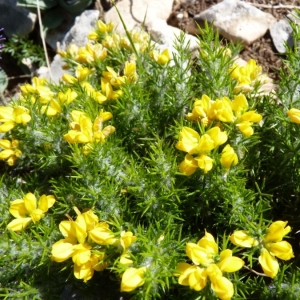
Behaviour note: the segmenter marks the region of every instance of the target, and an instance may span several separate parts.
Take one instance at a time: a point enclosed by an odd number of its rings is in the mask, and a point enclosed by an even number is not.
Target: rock
[[[292,29],[289,23],[286,19],[282,19],[272,25],[270,29],[270,34],[274,45],[276,49],[279,53],[284,53],[286,52],[285,43],[287,43],[291,48],[293,45]]]
[[[45,78],[49,81],[53,83],[57,83],[60,81],[63,74],[67,73],[71,74],[72,73],[67,70],[65,70],[62,68],[64,65],[65,64],[62,57],[59,54],[55,55],[52,62],[51,61],[50,70],[46,67],[43,67],[39,68],[36,72],[36,74],[38,77]]]
[[[97,20],[98,20],[99,12],[98,10],[85,10],[80,16],[76,17],[74,25],[64,37],[61,42],[60,49],[65,51],[69,44],[75,44],[78,46],[85,46],[88,41],[88,36],[89,32],[95,28]],[[68,73],[67,71],[62,69],[64,62],[60,55],[56,55],[50,66],[50,71],[46,72],[45,69],[36,71],[40,77],[46,78],[51,81],[57,83],[61,78],[64,73]],[[55,40],[52,41],[55,42]]]
[[[80,16],[76,17],[75,22],[75,23],[68,33],[66,35],[63,40],[61,45],[61,49],[64,50],[68,47],[69,44],[75,44],[78,46],[84,46],[87,44],[88,40],[88,35],[90,31],[94,30],[97,21],[99,16],[99,11],[97,10],[85,10]]]
[[[53,50],[58,51],[62,44],[64,39],[74,24],[74,17],[68,16],[69,17],[66,16],[63,23],[58,26],[58,27],[48,30],[46,34],[46,42]]]
[[[17,0],[0,0],[0,28],[3,27],[6,37],[10,37],[14,34],[18,34],[22,37],[28,35],[34,28],[37,17],[37,15],[31,12],[25,8],[17,6]]]
[[[286,44],[291,47],[295,46],[294,45],[293,31],[290,22],[292,22],[298,25],[300,24],[300,21],[295,11],[293,11],[287,15],[287,19],[284,19],[280,20],[271,26],[270,30],[270,34],[273,42],[276,49],[279,53],[285,53],[286,49],[284,45]]]
[[[145,24],[158,19],[163,20],[167,20],[170,15],[172,10],[173,0],[166,0],[162,1],[158,0],[122,0],[116,5],[123,20],[128,30],[131,30],[138,25],[139,27],[145,20]],[[121,34],[125,33],[122,23],[115,7],[112,7],[109,11],[105,13],[104,19],[106,23],[111,22],[115,24],[117,33]]]
[[[258,9],[248,3],[237,0],[225,0],[215,5],[195,16],[194,19],[201,27],[206,20],[210,23],[214,22],[214,27],[219,31],[222,36],[234,42],[241,42],[244,44],[248,45],[263,36],[270,27],[276,20],[273,16]]]
[[[171,53],[175,51],[174,44],[176,40],[183,32],[179,29],[175,27],[168,25],[165,21],[161,20],[157,19],[159,20],[154,20],[151,22],[147,23],[146,28],[149,33],[153,39],[158,44],[158,48],[160,48],[160,50],[163,50],[168,47]],[[183,47],[189,46],[189,51],[193,51],[199,48],[198,42],[197,38],[191,35],[187,34],[185,34],[185,38]]]

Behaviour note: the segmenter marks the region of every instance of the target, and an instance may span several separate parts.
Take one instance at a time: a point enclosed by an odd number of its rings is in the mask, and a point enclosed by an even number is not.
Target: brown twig
[[[40,8],[39,4],[39,0],[36,0],[37,5],[38,21],[39,19],[40,33],[41,37],[44,51],[47,65],[49,72],[49,73],[51,80],[53,80],[51,71],[49,59],[46,44],[43,30],[43,26],[42,21]]]
[[[267,275],[263,273],[260,273],[245,265],[244,264],[244,268],[248,269],[250,271],[259,276],[263,276],[267,277]]]
[[[8,80],[12,80],[22,78],[27,78],[32,77],[32,76],[28,74],[24,74],[22,75],[15,76],[9,77],[8,76]]]
[[[281,4],[277,5],[265,4],[251,3],[251,5],[256,7],[265,8],[280,9],[280,8],[287,9],[296,9],[294,8],[300,9],[300,6],[292,5],[285,5]]]

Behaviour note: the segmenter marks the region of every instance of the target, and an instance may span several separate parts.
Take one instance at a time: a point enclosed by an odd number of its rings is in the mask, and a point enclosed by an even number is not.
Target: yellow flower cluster
[[[205,132],[201,137],[198,132],[188,127],[183,127],[180,133],[178,143],[175,145],[177,149],[188,153],[185,157],[184,161],[179,165],[180,172],[188,176],[192,174],[199,168],[203,170],[205,174],[212,169],[213,165],[213,159],[209,156],[207,154],[214,149],[223,144],[227,141],[228,137],[226,132],[222,132],[219,127],[214,127]],[[230,145],[226,145],[222,152],[221,163],[223,167],[228,168],[231,166],[236,165],[238,161],[238,158],[232,147]]]
[[[31,119],[31,117],[28,109],[22,106],[9,107],[7,106],[1,106],[0,109],[0,133],[5,133],[13,129],[16,125],[17,124],[21,124],[26,125]]]
[[[248,102],[246,98],[243,94],[236,95],[232,101],[227,97],[223,97],[214,101],[210,99],[207,95],[203,95],[201,99],[197,99],[194,103],[192,112],[187,114],[186,118],[190,121],[196,122],[200,122],[206,126],[210,124],[213,120],[220,121],[226,123],[235,123],[237,128],[247,137],[253,135],[254,131],[252,127],[253,123],[259,123],[262,119],[262,115],[257,113],[253,110],[248,110],[249,108]]]
[[[75,207],[74,207],[77,217],[75,221],[70,218],[68,221],[63,221],[59,224],[59,228],[64,238],[60,240],[52,245],[51,258],[57,262],[62,262],[72,258],[74,265],[74,276],[79,279],[83,279],[85,282],[91,279],[95,271],[102,271],[107,267],[109,263],[107,259],[104,246],[114,246],[121,249],[124,253],[137,238],[130,232],[123,231],[120,236],[120,238],[116,238],[117,235],[110,230],[109,225],[105,222],[99,222],[98,216],[94,214],[92,210],[88,210],[82,213]],[[97,247],[93,245],[97,243]]]
[[[21,199],[17,199],[11,202],[10,208],[9,210],[11,214],[16,218],[8,224],[7,228],[13,230],[11,231],[19,232],[26,228],[31,221],[36,223],[45,216],[45,214],[48,210],[50,208],[54,205],[55,199],[53,195],[42,195],[39,199],[37,206],[37,200],[34,194],[28,193]]]
[[[78,47],[77,45],[73,44],[69,45],[69,46],[66,51],[60,51],[58,52],[62,57],[67,58],[65,57],[70,57],[75,61],[79,63],[85,63],[90,64],[100,62],[104,60],[107,56],[107,49],[100,44],[94,44],[88,43],[83,47]]]
[[[79,143],[87,144],[86,150],[91,146],[89,144],[93,142],[99,142],[104,143],[106,138],[114,132],[116,128],[110,125],[103,127],[103,123],[111,119],[113,115],[109,112],[105,112],[101,109],[97,117],[95,119],[93,124],[91,120],[83,111],[73,110],[71,113],[72,123],[71,121],[70,126],[71,130],[67,131],[69,132],[62,137],[71,144]]]
[[[180,285],[189,286],[192,290],[201,291],[206,286],[209,278],[212,289],[220,299],[231,299],[234,293],[233,283],[222,275],[226,272],[231,273],[240,270],[244,265],[244,261],[241,259],[232,255],[232,251],[228,249],[224,250],[219,254],[218,247],[213,236],[209,233],[205,232],[205,236],[196,243],[187,243],[186,248],[186,253],[193,263],[193,265],[186,263],[178,263],[177,268],[178,272],[175,276],[179,276],[178,281]]]
[[[126,61],[124,65],[123,74],[124,75],[120,76],[115,72],[113,68],[107,66],[107,71],[102,71],[101,84],[101,91],[93,87],[86,79],[93,72],[89,69],[81,65],[77,66],[75,76],[68,74],[64,74],[62,77],[63,81],[69,84],[75,84],[78,82],[85,93],[90,97],[100,104],[102,104],[110,100],[114,100],[122,96],[122,92],[120,87],[126,83],[135,83],[138,78],[136,71],[136,64],[134,58],[130,61]]]
[[[277,257],[283,260],[288,260],[294,257],[292,246],[287,242],[283,241],[283,237],[291,231],[291,227],[289,225],[286,228],[287,222],[281,221],[276,221],[271,224],[267,229],[266,234],[261,238],[257,240],[251,236],[244,230],[239,230],[234,232],[230,237],[230,241],[235,245],[241,247],[250,248],[255,246],[259,246],[260,250],[259,262],[262,267],[264,273],[269,277],[274,278],[277,274],[279,270],[279,264],[276,258]]]
[[[49,116],[53,117],[62,112],[63,105],[68,105],[76,99],[78,95],[75,91],[69,88],[65,92],[61,91],[57,92],[59,93],[55,93],[49,88],[47,79],[34,77],[32,80],[32,84],[26,84],[23,86],[21,88],[23,100],[26,98],[30,99],[31,103],[36,103],[36,100],[41,105],[40,109],[41,113],[44,113]]]
[[[10,141],[5,139],[1,139],[0,142],[0,148],[4,149],[0,151],[0,160],[6,161],[9,166],[13,166],[18,158],[21,156],[22,152],[18,149],[17,148],[19,144],[18,140],[14,140]]]
[[[32,120],[28,109],[23,106],[7,107],[9,106],[0,106],[0,133],[5,133],[11,131],[17,124],[21,124],[25,125]],[[6,161],[9,166],[13,166],[22,153],[18,148],[19,142],[18,140],[12,138],[11,141],[7,139],[0,139],[0,148],[3,148],[0,152],[0,160]]]
[[[229,70],[231,78],[235,79],[237,83],[237,84],[234,89],[235,94],[236,93],[243,92],[248,92],[252,91],[256,83],[258,83],[263,84],[268,82],[268,79],[266,75],[262,73],[262,67],[257,65],[255,60],[254,59],[250,59],[245,66],[241,66],[235,63],[232,66]]]

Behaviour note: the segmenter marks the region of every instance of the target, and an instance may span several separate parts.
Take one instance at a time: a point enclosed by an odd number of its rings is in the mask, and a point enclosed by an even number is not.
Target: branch
[[[43,30],[43,26],[41,16],[40,8],[39,4],[39,0],[36,0],[37,5],[38,21],[39,19],[40,33],[41,37],[44,51],[47,65],[49,71],[50,79],[53,80],[52,74],[50,66],[48,54],[46,44],[44,35]]]
[[[257,275],[260,276],[268,277],[266,274],[262,273],[260,273],[245,265],[244,264],[244,268],[245,268]]]
[[[279,8],[288,9],[293,9],[295,8],[300,9],[300,6],[292,5],[282,5],[284,4],[275,5],[261,4],[251,3],[252,6],[264,8],[281,9]]]

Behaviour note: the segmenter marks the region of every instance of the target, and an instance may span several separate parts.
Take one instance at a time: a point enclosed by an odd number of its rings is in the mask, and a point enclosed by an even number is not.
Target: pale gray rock
[[[17,0],[0,0],[0,28],[3,27],[6,36],[10,37],[14,34],[18,34],[23,37],[29,34],[34,28],[37,17],[36,14],[32,13],[24,7],[17,6]]]
[[[89,32],[95,28],[99,15],[99,10],[86,10],[79,16],[75,18],[75,23],[63,38],[59,47],[63,51],[65,51],[69,44],[74,44],[80,47],[81,46],[85,46],[88,41],[88,36]],[[46,71],[45,69],[39,70],[37,72],[40,77],[46,78],[51,81],[56,83],[60,80],[62,75],[69,72],[62,69],[64,62],[60,55],[56,55],[53,60],[50,66],[50,70]]]
[[[68,16],[69,17],[66,16],[66,17],[62,23],[58,27],[51,29],[46,32],[46,42],[53,50],[57,51],[59,50],[64,39],[68,33],[74,25],[74,21],[75,21],[74,17]]]
[[[170,26],[164,21],[158,19],[148,23],[147,24],[146,28],[149,33],[155,42],[157,43],[160,50],[164,50],[166,48],[170,49],[170,53],[175,52],[174,43],[183,32],[179,29],[175,27]],[[190,34],[185,34],[184,44],[183,47],[188,46],[189,50],[193,51],[199,48],[198,39]]]
[[[145,24],[151,21],[158,19],[163,20],[167,20],[170,15],[172,11],[173,0],[122,0],[116,5],[123,20],[128,30],[131,30],[137,26],[141,26],[145,20]],[[115,7],[112,7],[109,11],[105,13],[104,19],[106,23],[111,22],[115,24],[117,33],[121,34],[125,33],[122,23]]]
[[[63,40],[61,45],[61,49],[64,50],[68,47],[69,44],[75,44],[78,46],[84,46],[87,44],[88,40],[88,35],[90,31],[94,30],[99,17],[99,11],[97,10],[86,10],[79,16],[75,18],[75,23],[68,33],[66,35]]]
[[[222,36],[234,42],[241,42],[244,44],[249,45],[264,35],[270,27],[276,20],[273,16],[260,10],[248,3],[236,0],[224,0],[195,16],[194,19],[200,26],[206,21],[210,23],[214,22],[214,27],[219,31]]]
[[[285,53],[286,51],[285,44],[290,47],[294,47],[294,42],[292,26],[289,24],[294,23],[298,25],[300,24],[300,21],[295,11],[292,11],[292,12],[288,14],[286,19],[284,19],[280,20],[271,26],[270,30],[270,34],[272,38],[272,40],[276,49],[279,53]]]
[[[282,19],[275,23],[270,27],[270,34],[274,45],[276,49],[279,53],[285,53],[286,51],[285,44],[289,45],[291,48],[293,45],[292,28],[288,21],[286,19]]]

